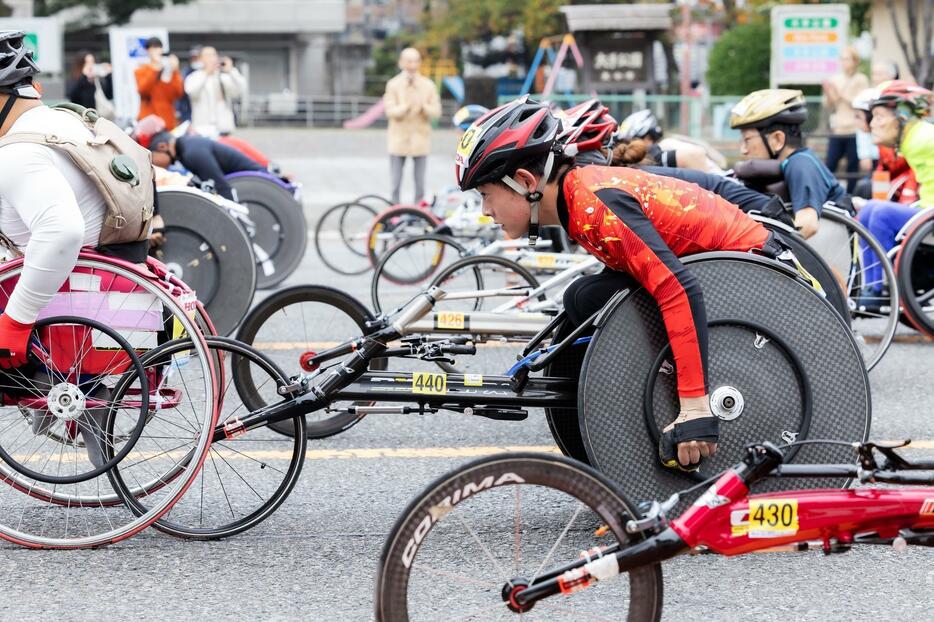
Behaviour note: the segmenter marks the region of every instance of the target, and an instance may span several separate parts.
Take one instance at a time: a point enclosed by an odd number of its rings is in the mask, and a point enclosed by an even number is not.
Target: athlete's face
[[[897,116],[893,110],[886,106],[878,106],[873,108],[870,126],[873,142],[880,145],[891,147],[895,147],[898,136],[899,125]]]
[[[761,135],[757,129],[751,128],[741,130],[741,144],[740,148],[741,154],[745,159],[769,159],[770,156]]]
[[[483,214],[493,219],[495,223],[501,225],[506,235],[514,239],[519,238],[528,233],[530,217],[530,205],[524,197],[511,188],[501,183],[486,183],[477,187],[483,199]],[[534,188],[534,176],[521,168],[514,177],[529,189]],[[530,179],[532,180],[531,185],[526,185]]]

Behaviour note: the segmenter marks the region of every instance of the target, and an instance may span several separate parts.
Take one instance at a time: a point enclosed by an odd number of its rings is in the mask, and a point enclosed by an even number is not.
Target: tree
[[[708,58],[707,81],[712,95],[742,95],[769,86],[771,31],[769,23],[754,22],[734,27],[723,34],[714,45]]]
[[[34,12],[37,16],[47,16],[72,7],[83,6],[100,13],[105,17],[102,23],[94,24],[98,26],[107,26],[127,23],[135,12],[142,9],[162,9],[166,3],[185,4],[190,0],[35,0]]]
[[[934,19],[934,0],[909,0],[903,4],[907,6],[907,25],[901,25],[896,12],[894,0],[886,0],[886,5],[892,22],[896,37],[905,59],[911,71],[918,83],[930,88],[934,85]]]

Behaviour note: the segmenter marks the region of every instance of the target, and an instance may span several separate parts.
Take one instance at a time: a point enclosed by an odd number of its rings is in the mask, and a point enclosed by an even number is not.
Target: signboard
[[[651,45],[644,37],[631,34],[589,32],[585,37],[581,37],[588,80],[587,88],[603,92],[611,92],[617,90],[630,90],[643,87],[650,82],[651,52]]]
[[[148,56],[144,47],[145,41],[151,37],[158,37],[164,44],[167,54],[169,50],[168,33],[165,28],[127,28],[113,27],[108,30],[111,56],[114,103],[117,118],[125,120],[136,119],[139,108],[139,99],[134,71],[139,65],[148,61]]]
[[[28,48],[32,49],[34,58],[43,73],[60,74],[63,69],[63,30],[61,21],[57,18],[50,17],[42,18],[0,18],[0,30],[20,30],[26,32],[25,43]]]
[[[819,84],[840,71],[840,56],[847,43],[850,15],[849,6],[845,4],[807,5],[794,4],[774,7],[771,11],[772,44],[771,49],[771,84],[773,88],[781,84]]]

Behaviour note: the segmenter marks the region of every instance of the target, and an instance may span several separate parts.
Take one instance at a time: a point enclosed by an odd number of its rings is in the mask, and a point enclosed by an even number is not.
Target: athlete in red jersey
[[[576,280],[565,293],[565,306],[571,321],[582,322],[617,290],[636,280],[657,300],[676,362],[680,408],[679,417],[663,430],[658,453],[664,465],[690,470],[715,451],[719,433],[718,421],[710,412],[706,383],[707,323],[702,291],[696,279],[677,257],[710,250],[746,251],[768,247],[771,234],[732,204],[694,184],[633,169],[595,166],[576,168],[556,139],[561,125],[546,106],[524,97],[494,110],[477,120],[463,135],[456,157],[457,180],[462,190],[477,188],[483,197],[484,213],[500,224],[511,238],[527,234],[534,243],[540,224],[562,224],[571,236],[610,268],[605,273]]]

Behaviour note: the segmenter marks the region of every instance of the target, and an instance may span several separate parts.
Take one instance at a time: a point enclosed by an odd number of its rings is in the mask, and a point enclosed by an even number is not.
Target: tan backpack
[[[53,134],[31,133],[16,133],[0,139],[0,148],[9,144],[28,143],[44,145],[65,152],[78,168],[91,178],[104,198],[107,209],[98,244],[105,245],[140,241],[148,238],[154,203],[154,174],[150,151],[139,145],[114,123],[99,116],[95,110],[64,102],[52,108],[58,112],[71,115],[82,121],[93,136],[91,140],[78,142],[58,137]]]

